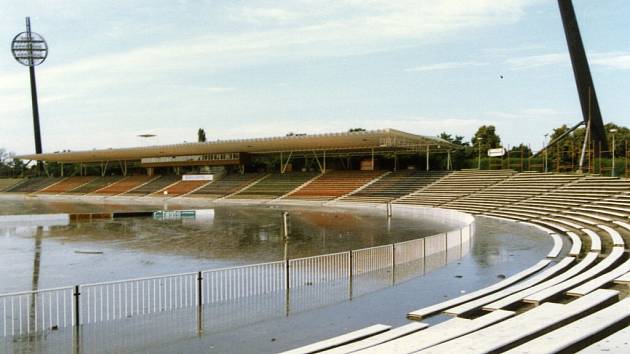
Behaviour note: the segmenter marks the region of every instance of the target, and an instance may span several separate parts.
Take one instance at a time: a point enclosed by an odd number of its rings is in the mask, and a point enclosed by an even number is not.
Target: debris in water
[[[275,342],[276,340],[276,338],[271,338],[271,342]]]
[[[461,275],[455,275],[455,278],[463,278],[463,276]]]
[[[74,252],[78,254],[102,254],[105,252],[99,251],[85,251],[75,250]]]
[[[497,274],[497,278],[501,279],[505,279],[506,277],[507,276],[503,274],[499,274],[498,276]]]

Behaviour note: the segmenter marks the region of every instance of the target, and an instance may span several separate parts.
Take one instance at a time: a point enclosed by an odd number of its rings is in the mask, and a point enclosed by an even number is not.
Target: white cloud
[[[554,53],[528,56],[511,58],[506,60],[506,64],[508,64],[512,69],[517,70],[523,70],[537,68],[551,65],[566,64],[570,64],[570,58],[568,52],[566,53]]]
[[[47,134],[45,149],[62,149],[71,144],[84,147],[106,146],[99,136],[110,137],[109,145],[133,144],[134,138],[121,138],[121,125],[131,131],[143,126],[166,122],[176,122],[180,125],[197,128],[198,122],[188,117],[215,114],[215,108],[208,103],[216,96],[227,99],[241,89],[238,83],[221,80],[222,74],[270,64],[280,65],[297,61],[304,63],[323,58],[357,55],[378,52],[448,40],[462,32],[513,23],[523,17],[526,7],[541,0],[512,0],[508,1],[470,0],[463,7],[460,0],[400,1],[372,0],[302,0],[293,2],[255,2],[241,8],[213,7],[208,11],[209,21],[232,21],[232,27],[201,26],[191,30],[170,19],[163,27],[181,31],[178,40],[171,34],[158,44],[129,36],[125,37],[126,47],[104,46],[103,52],[87,57],[77,55],[83,47],[68,43],[58,43],[54,48],[76,48],[67,57],[77,57],[75,61],[50,60],[38,69],[38,81],[42,103],[42,126],[59,130],[58,135]],[[28,91],[28,80],[24,72],[8,66],[0,66],[0,113],[5,128],[21,126],[0,132],[0,144],[16,151],[30,151],[30,104],[26,95],[15,95]],[[372,121],[370,127],[381,128],[386,124],[403,130],[418,127],[418,131],[426,131],[425,127],[461,126],[464,122],[443,120],[395,120],[390,122]],[[157,23],[129,20],[96,24],[99,29],[111,28],[114,33],[137,33],[137,27],[155,28]],[[149,13],[155,11],[163,18],[168,18],[170,7],[146,4],[135,12],[136,18],[150,18]],[[288,130],[286,125],[254,124],[250,130],[265,135],[273,135],[270,128]],[[335,124],[328,121],[325,125],[314,121],[311,128],[328,131],[334,130]],[[208,8],[198,9],[196,4],[181,4],[188,10],[199,14]],[[233,110],[246,109],[248,102],[230,102]],[[77,7],[72,15],[75,21],[80,19],[83,7]],[[304,127],[303,122],[297,122],[289,129],[297,131]],[[366,126],[368,124],[339,124],[343,131],[351,126]],[[217,134],[230,134],[229,127],[214,130]],[[222,121],[230,121],[235,115],[227,112]],[[164,139],[178,139],[175,135],[165,132]],[[261,114],[274,115],[272,109]],[[239,137],[244,135],[241,125],[239,132]],[[449,63],[451,70],[458,64]],[[55,125],[64,122],[65,128]]]
[[[609,53],[603,53],[595,54],[592,59],[592,63],[595,65],[599,65],[611,69],[626,70],[630,70],[630,53],[618,52],[613,52]]]
[[[463,61],[461,62],[445,62],[433,64],[423,65],[406,69],[404,71],[413,72],[420,72],[439,71],[457,69],[489,65],[485,62],[469,61]]]
[[[236,21],[244,21],[259,24],[275,24],[293,21],[303,18],[303,14],[298,12],[280,8],[259,8],[245,7],[238,10],[238,13],[231,18]]]
[[[537,55],[510,58],[505,61],[513,70],[520,70],[532,69],[554,65],[571,65],[570,57],[568,52],[563,52],[559,53],[552,53]],[[609,69],[624,70],[630,70],[630,53],[624,52],[596,52],[588,55],[589,63],[594,66],[601,66]]]

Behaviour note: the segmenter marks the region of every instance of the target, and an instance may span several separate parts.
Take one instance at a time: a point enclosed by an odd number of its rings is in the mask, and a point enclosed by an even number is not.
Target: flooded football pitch
[[[470,244],[462,245],[455,255],[445,252],[399,268],[355,280],[354,294],[349,296],[345,285],[334,284],[306,287],[293,291],[290,298],[276,295],[251,297],[222,303],[218,306],[205,306],[83,326],[79,334],[68,328],[20,338],[0,347],[14,352],[167,353],[175,352],[200,353],[270,353],[284,350],[376,323],[399,325],[406,323],[405,314],[415,309],[480,288],[519,271],[544,258],[552,243],[546,235],[535,229],[514,222],[478,217],[475,222],[475,236]],[[382,209],[346,209],[330,207],[262,206],[217,205],[206,210],[204,217],[192,218],[135,217],[60,223],[17,222],[0,225],[0,293],[196,271],[282,260],[286,246],[290,259],[340,252],[410,240],[447,231],[459,226],[455,222],[433,217],[387,217]],[[16,200],[0,202],[0,214],[58,213],[63,212],[80,213],[163,209],[163,205],[126,205]],[[286,243],[282,235],[282,214],[285,210],[289,213],[289,239]],[[167,209],[186,209],[186,205],[170,204]],[[437,322],[445,319],[438,316],[428,322]]]

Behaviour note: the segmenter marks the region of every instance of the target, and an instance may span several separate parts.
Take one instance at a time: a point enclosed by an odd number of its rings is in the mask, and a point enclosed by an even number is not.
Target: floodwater
[[[40,199],[36,197],[28,197],[16,196],[9,194],[0,194],[0,215],[16,215],[39,214],[74,213],[124,212],[125,211],[151,211],[162,207],[158,198],[154,198],[158,204],[144,204],[138,203],[128,204],[105,202],[89,202],[70,197],[64,200],[46,199]],[[172,209],[182,209],[183,205],[175,203],[169,203],[167,206]]]
[[[389,222],[382,211],[361,212],[331,209],[225,206],[211,208],[210,215],[199,219],[160,220],[149,217],[141,217],[75,222],[66,225],[32,226],[0,225],[0,247],[2,254],[0,261],[0,293],[20,291],[177,273],[198,271],[247,264],[281,260],[284,256],[284,240],[282,236],[282,211],[289,210],[289,229],[288,252],[290,259],[393,243],[434,234],[452,229],[453,225],[424,218],[393,218]],[[141,210],[156,210],[155,206],[140,206]],[[94,207],[86,205],[84,210],[93,211]],[[37,207],[29,206],[29,210],[42,211]]]
[[[512,222],[477,217],[475,236],[470,243],[397,268],[355,278],[349,293],[347,283],[329,283],[295,289],[287,296],[275,293],[208,305],[82,326],[79,332],[66,328],[12,340],[6,337],[0,352],[83,353],[272,353],[290,349],[378,323],[399,326],[407,323],[406,313],[486,286],[525,269],[545,257],[552,244],[547,235],[536,229]],[[392,218],[389,223],[383,211],[356,211],[316,208],[252,207],[219,206],[214,208],[213,217],[200,220],[156,220],[149,218],[130,218],[41,227],[27,226],[0,228],[0,282],[1,292],[39,288],[200,270],[283,259],[284,242],[280,236],[282,210],[290,212],[289,255],[294,258],[403,241],[448,230],[454,227],[436,220]],[[426,319],[427,323],[435,323],[445,320],[444,315]],[[143,210],[154,210],[155,206],[142,206]]]
[[[398,326],[409,322],[405,317],[408,312],[487,286],[530,266],[545,257],[552,244],[549,238],[538,230],[510,222],[481,218],[476,220],[476,234],[467,256],[409,279],[381,286],[377,289],[349,299],[346,289],[337,289],[334,285],[311,289],[314,293],[305,295],[303,301],[291,294],[290,312],[282,295],[254,297],[215,306],[204,306],[200,312],[197,308],[169,311],[155,315],[82,326],[78,334],[69,327],[43,335],[22,338],[17,341],[3,343],[6,352],[73,353],[274,353],[294,348],[379,323]],[[436,316],[422,321],[433,324],[446,320],[447,316]],[[362,283],[362,279],[355,279],[356,284]],[[372,283],[376,278],[364,280]],[[385,278],[390,278],[392,274],[385,274]]]

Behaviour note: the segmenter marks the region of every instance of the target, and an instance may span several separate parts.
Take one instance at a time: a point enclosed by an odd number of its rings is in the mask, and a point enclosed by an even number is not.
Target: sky
[[[470,138],[480,125],[494,124],[505,147],[526,143],[536,150],[543,144],[544,135],[563,124],[572,125],[581,120],[580,107],[556,0],[276,0],[272,1],[206,0],[138,0],[134,1],[50,0],[0,1],[0,43],[7,44],[0,54],[0,147],[19,154],[34,153],[33,132],[28,70],[14,60],[9,49],[14,36],[25,29],[25,16],[31,16],[32,30],[45,37],[51,50],[46,61],[36,68],[44,152],[176,143],[196,141],[196,130],[203,127],[209,140],[277,136],[292,132],[309,134],[346,131],[351,128],[379,129],[392,128],[423,135],[438,135],[441,131]],[[630,0],[573,0],[587,53],[604,121],[630,126],[630,31],[627,20],[630,15]],[[138,138],[145,133],[157,134],[156,138]]]

